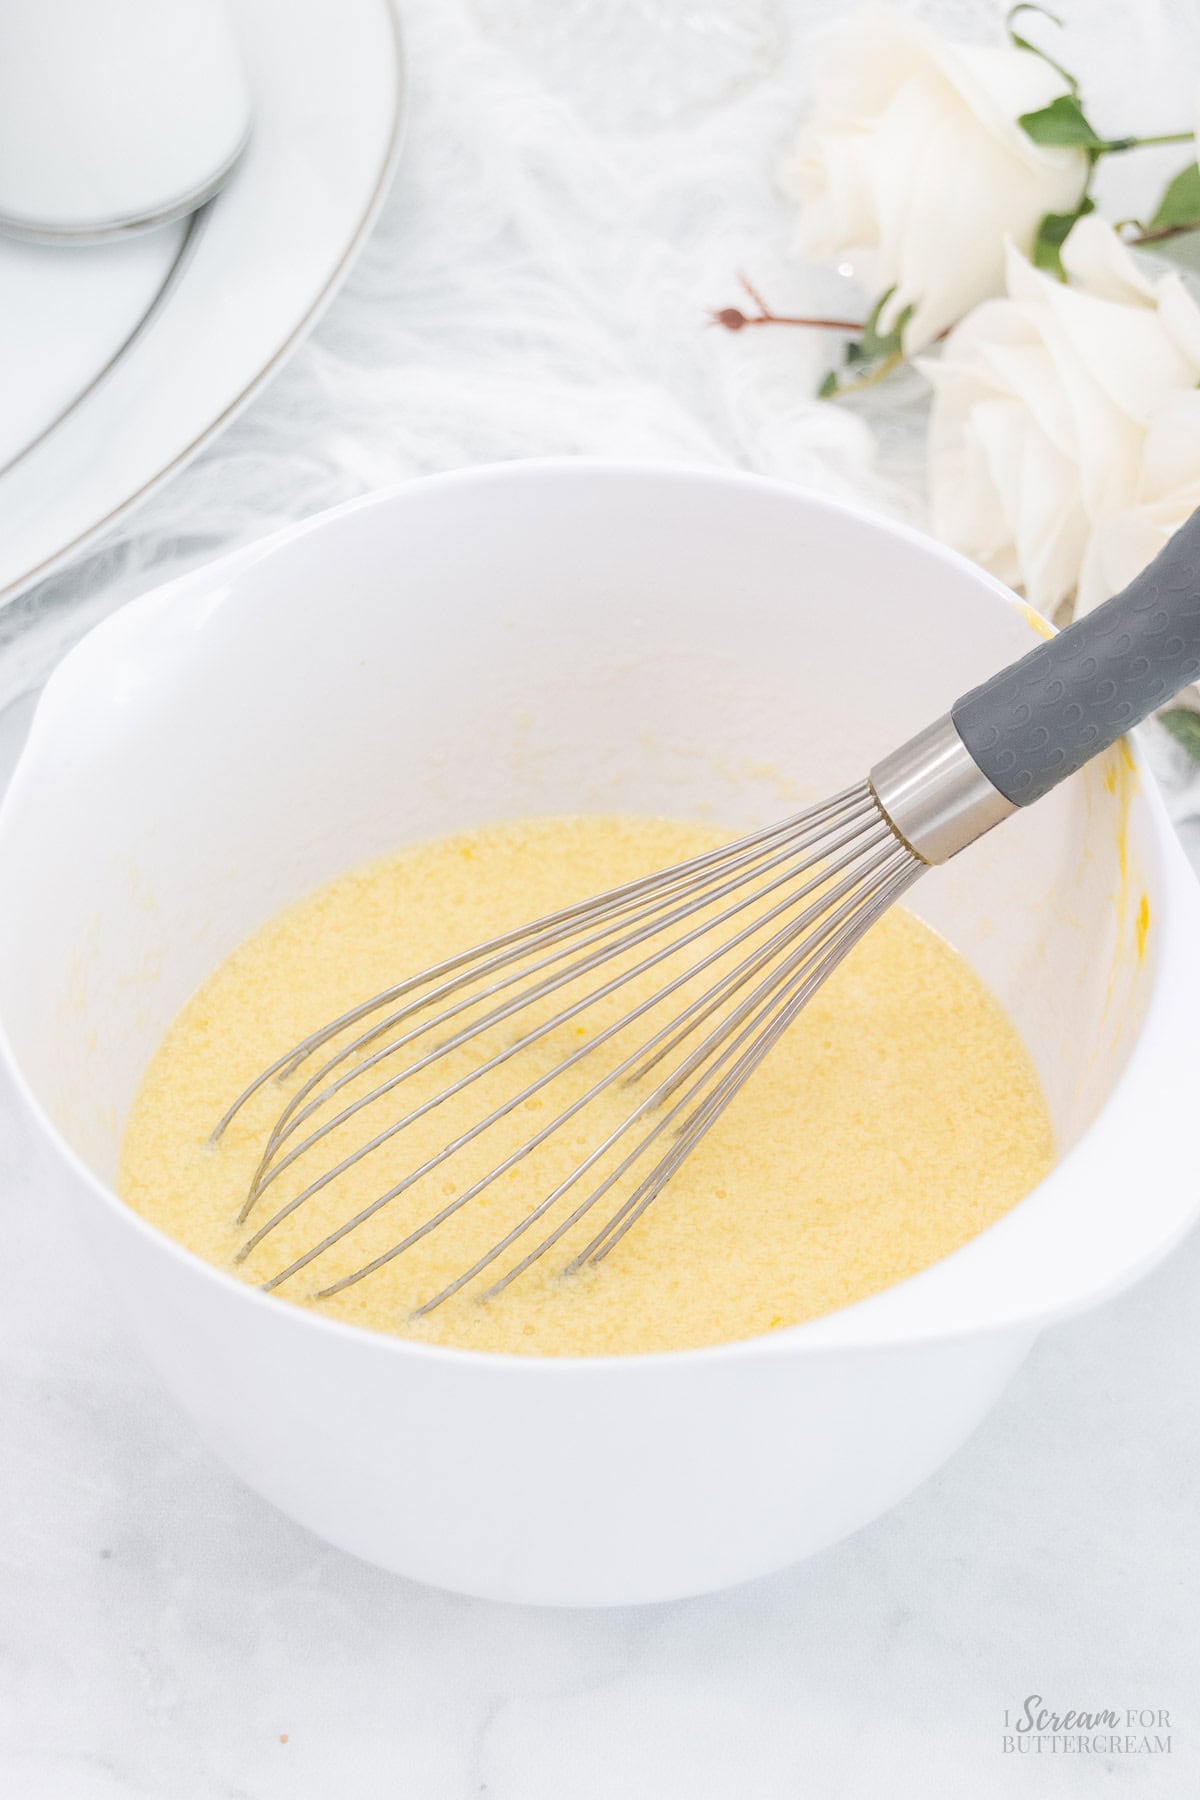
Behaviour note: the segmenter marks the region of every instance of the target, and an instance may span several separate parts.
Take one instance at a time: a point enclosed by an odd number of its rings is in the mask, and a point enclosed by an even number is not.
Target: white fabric
[[[810,91],[813,29],[833,16],[823,0],[402,0],[411,74],[408,140],[396,187],[364,256],[316,333],[246,413],[192,465],[126,519],[96,552],[0,613],[0,707],[39,679],[65,646],[120,600],[220,549],[379,484],[462,463],[543,453],[606,454],[749,466],[922,519],[923,381],[903,375],[855,406],[816,403],[811,395],[839,340],[777,327],[730,336],[705,324],[708,309],[739,301],[736,272],[744,267],[777,310],[856,315],[865,298],[834,271],[804,268],[787,250],[795,218],[775,179]],[[1192,0],[1145,0],[1132,33],[1126,0],[1071,0],[1064,34],[1026,14],[1024,29],[1064,52],[1080,74],[1100,128],[1153,130],[1192,122],[1200,37]],[[1003,0],[913,0],[914,14],[972,41],[995,40]],[[1145,152],[1104,174],[1116,211],[1135,211],[1141,194],[1179,162],[1179,151]]]

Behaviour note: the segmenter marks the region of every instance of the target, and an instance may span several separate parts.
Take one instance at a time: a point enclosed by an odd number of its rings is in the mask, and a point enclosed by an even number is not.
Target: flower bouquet
[[[798,210],[797,251],[852,271],[873,300],[865,319],[797,319],[773,314],[750,289],[755,311],[726,307],[716,319],[729,328],[779,323],[825,328],[841,336],[840,359],[826,374],[819,393],[831,399],[871,387],[911,360],[933,390],[925,445],[928,497],[933,531],[1016,588],[1048,619],[1061,625],[1125,585],[1200,504],[1200,306],[1182,273],[1150,255],[1200,227],[1200,180],[1194,127],[1147,137],[1105,137],[1092,126],[1076,79],[1028,35],[1042,8],[1022,3],[1009,11],[1002,45],[954,44],[892,7],[877,6],[827,33],[815,105],[781,173]],[[1149,145],[1177,143],[1188,157],[1144,220],[1108,221],[1097,210],[1092,184],[1100,161]],[[1200,760],[1200,699],[1193,694],[1162,715],[1164,725]]]

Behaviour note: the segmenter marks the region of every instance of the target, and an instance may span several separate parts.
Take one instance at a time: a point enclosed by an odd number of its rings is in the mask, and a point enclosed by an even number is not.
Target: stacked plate
[[[343,280],[386,191],[399,148],[404,70],[396,20],[389,0],[238,0],[233,10],[253,98],[253,136],[231,179],[218,196],[190,218],[140,237],[83,248],[0,241],[0,605],[63,563],[182,464],[236,413],[297,345]]]

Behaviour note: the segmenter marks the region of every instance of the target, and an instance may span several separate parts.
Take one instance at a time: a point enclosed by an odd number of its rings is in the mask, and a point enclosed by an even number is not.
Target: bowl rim
[[[127,1205],[62,1136],[26,1078],[0,1011],[0,1061],[43,1140],[101,1208],[199,1281],[214,1280],[222,1291],[297,1327],[329,1332],[388,1354],[466,1368],[521,1369],[531,1380],[660,1368],[688,1369],[716,1360],[873,1351],[966,1341],[996,1330],[1025,1330],[1031,1337],[1047,1324],[1098,1303],[1148,1272],[1184,1235],[1200,1211],[1200,1191],[1133,1260],[1072,1292],[993,1309],[981,1317],[970,1311],[920,1321],[906,1316],[934,1282],[941,1286],[993,1250],[1016,1215],[1094,1162],[1110,1161],[1115,1118],[1146,1103],[1148,1064],[1157,1037],[1182,1036],[1200,992],[1200,892],[1176,839],[1160,794],[1135,744],[1128,744],[1137,781],[1130,805],[1145,810],[1151,864],[1145,880],[1156,893],[1149,998],[1136,1038],[1100,1112],[1036,1187],[998,1220],[934,1263],[847,1306],[769,1333],[683,1349],[565,1356],[527,1354],[429,1343],[373,1330],[263,1292],[185,1248]],[[418,502],[428,493],[509,481],[577,480],[666,482],[757,491],[907,543],[1017,611],[1031,631],[1037,630],[1026,603],[978,565],[927,534],[856,503],[739,469],[581,457],[545,457],[476,465],[403,480],[297,521],[143,593],[98,623],[60,661],[44,686],[28,736],[0,805],[0,882],[4,865],[3,842],[15,801],[34,776],[43,738],[50,733],[58,695],[96,655],[120,654],[123,636],[134,642],[145,623],[192,606],[198,626],[233,600],[241,578],[308,535],[336,530],[355,516]],[[1162,979],[1167,964],[1178,967],[1179,980]],[[1171,1084],[1185,1097],[1187,1082]]]

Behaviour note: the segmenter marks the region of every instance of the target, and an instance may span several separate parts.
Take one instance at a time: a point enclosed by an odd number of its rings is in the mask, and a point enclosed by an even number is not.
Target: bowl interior
[[[18,1065],[55,1126],[100,1179],[112,1180],[122,1122],[144,1065],[176,1010],[219,959],[274,910],[349,866],[425,836],[516,814],[607,809],[713,818],[736,832],[862,778],[873,759],[943,712],[960,691],[1033,646],[1029,620],[985,577],[924,539],[769,484],[722,476],[528,465],[426,482],[330,516],[266,549],[125,608],[74,652],[50,683],[0,826],[0,1009]],[[1120,749],[916,887],[908,901],[973,961],[1015,1017],[1042,1075],[1061,1149],[1070,1148],[1102,1109],[1138,1035],[1154,962],[1138,952],[1158,880],[1154,831],[1127,755]]]

